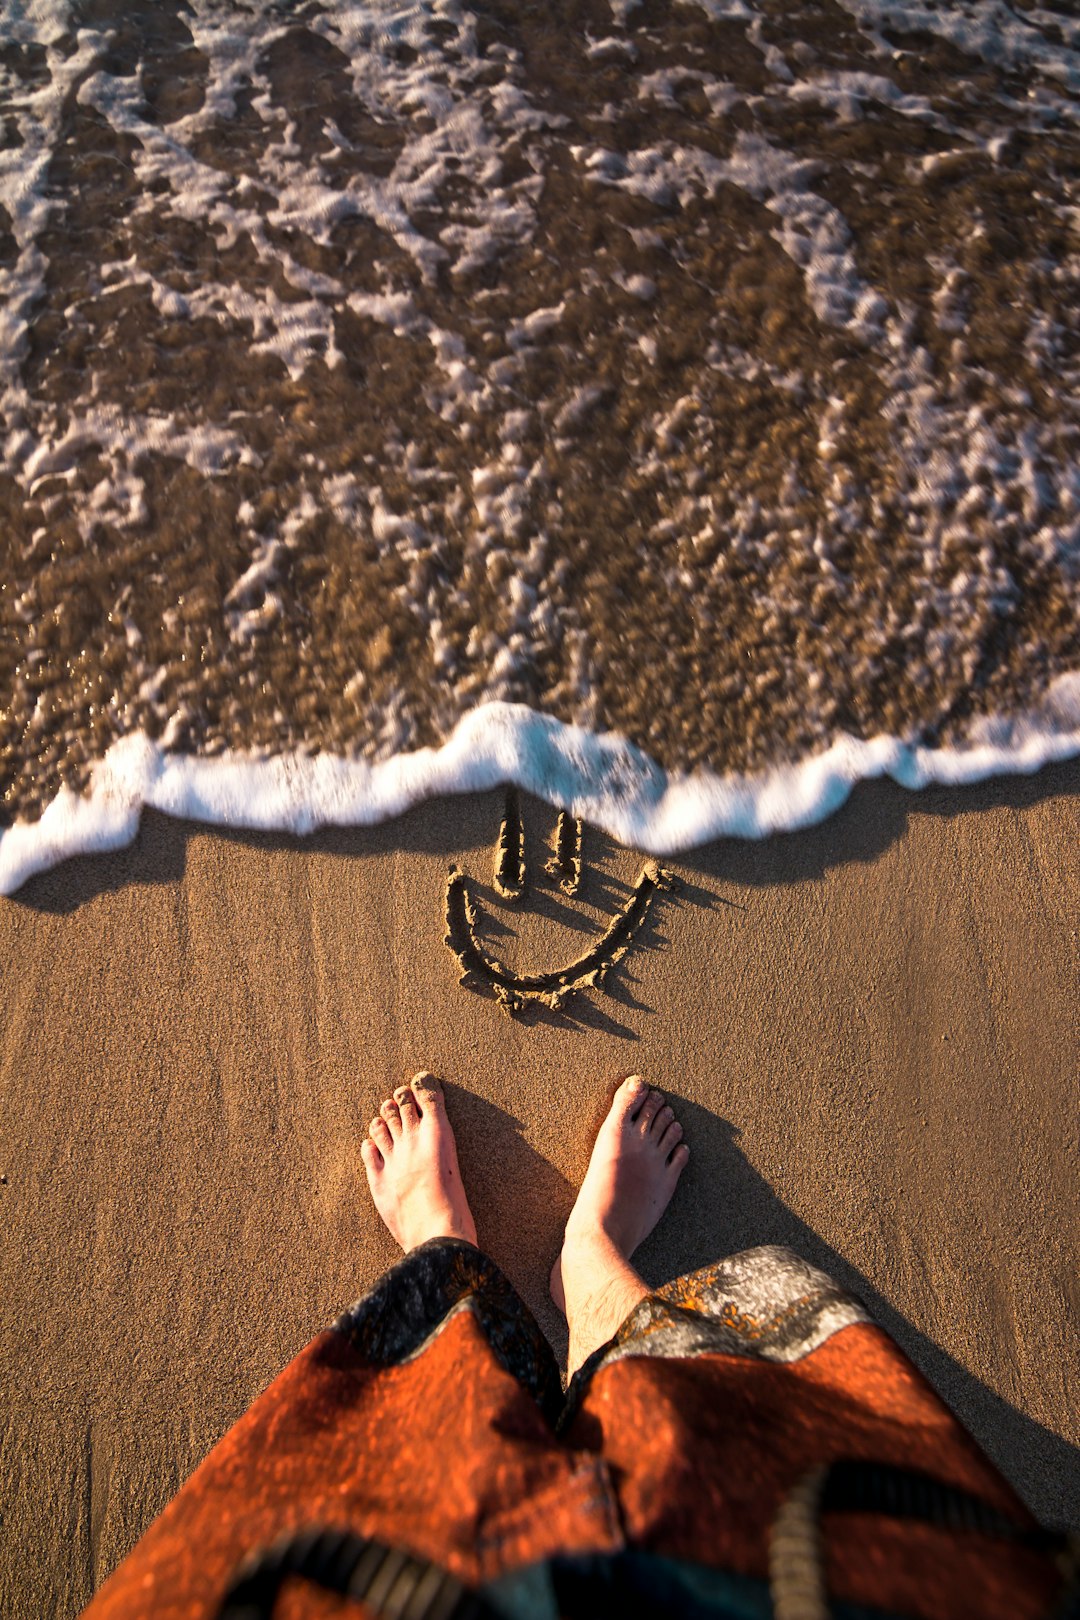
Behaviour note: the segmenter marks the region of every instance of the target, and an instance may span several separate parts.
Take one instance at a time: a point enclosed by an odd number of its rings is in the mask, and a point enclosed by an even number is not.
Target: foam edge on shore
[[[0,894],[12,894],[34,874],[72,856],[118,849],[135,839],[143,806],[189,820],[238,828],[307,834],[322,826],[366,825],[389,819],[428,797],[490,788],[509,782],[603,829],[622,844],[658,856],[671,855],[723,836],[756,839],[820,822],[839,808],[859,781],[887,775],[909,790],[936,784],[958,786],[1001,774],[1032,773],[1047,764],[1080,755],[1080,671],[1052,681],[1037,711],[981,720],[958,747],[928,749],[885,736],[863,741],[843,734],[824,752],[752,775],[669,774],[624,738],[569,725],[519,704],[487,702],[464,716],[445,743],[374,763],[328,755],[248,756],[233,752],[208,758],[167,751],[141,732],[117,740],[94,768],[88,793],[62,789],[36,822],[18,822],[0,834]]]

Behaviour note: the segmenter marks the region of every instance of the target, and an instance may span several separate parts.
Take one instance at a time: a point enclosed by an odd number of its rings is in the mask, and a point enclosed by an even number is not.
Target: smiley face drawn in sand
[[[461,983],[489,989],[510,1016],[520,1012],[530,1001],[557,1009],[569,998],[589,988],[602,988],[609,972],[626,955],[645,920],[656,891],[672,887],[675,877],[653,860],[646,862],[623,908],[612,916],[600,939],[564,967],[535,973],[517,973],[489,953],[477,938],[478,909],[469,892],[467,878],[454,865],[450,868],[445,897],[446,943],[459,962]],[[517,903],[525,891],[524,829],[517,790],[510,787],[495,849],[494,888],[504,899]],[[567,896],[576,895],[581,883],[581,823],[565,811],[560,811],[551,856],[544,867]]]

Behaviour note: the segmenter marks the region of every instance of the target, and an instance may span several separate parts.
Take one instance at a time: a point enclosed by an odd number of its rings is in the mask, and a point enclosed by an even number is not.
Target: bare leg
[[[444,1091],[438,1079],[423,1071],[382,1103],[379,1115],[373,1119],[361,1151],[369,1185],[377,1210],[393,1236],[406,1253],[430,1239],[445,1236],[459,1238],[476,1245],[476,1230],[460,1176],[453,1131],[446,1114]]]
[[[582,1188],[567,1223],[563,1247],[551,1275],[551,1296],[567,1316],[570,1336],[568,1370],[571,1376],[592,1351],[607,1341],[649,1290],[629,1263],[632,1254],[654,1228],[666,1208],[690,1154],[682,1139],[682,1128],[661,1094],[633,1075],[621,1084],[598,1134]]]

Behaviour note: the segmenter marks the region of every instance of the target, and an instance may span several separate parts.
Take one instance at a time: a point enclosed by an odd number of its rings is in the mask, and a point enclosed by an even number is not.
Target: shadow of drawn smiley
[[[446,943],[461,967],[460,982],[472,988],[488,988],[509,1015],[518,1013],[531,1001],[557,1010],[567,999],[589,988],[602,989],[607,975],[629,951],[646,918],[656,892],[673,887],[675,876],[652,859],[645,863],[623,907],[611,916],[601,937],[582,954],[563,967],[535,973],[518,973],[489,953],[477,938],[479,908],[470,894],[467,877],[454,866],[450,868],[445,896]],[[505,900],[520,901],[525,887],[524,830],[516,788],[507,790],[506,805],[495,849],[494,888]],[[545,868],[566,895],[576,895],[581,883],[581,823],[574,817],[560,810],[551,856]]]

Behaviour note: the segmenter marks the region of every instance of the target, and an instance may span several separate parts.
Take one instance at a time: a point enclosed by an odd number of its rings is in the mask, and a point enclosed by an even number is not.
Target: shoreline
[[[14,894],[29,878],[73,856],[115,850],[132,843],[144,808],[211,825],[307,835],[324,826],[368,826],[394,818],[435,797],[512,785],[597,826],[611,837],[654,856],[676,855],[724,837],[756,839],[815,826],[841,809],[858,783],[888,777],[908,790],[969,785],[1000,775],[1026,775],[1080,756],[1080,671],[1053,680],[1038,709],[979,722],[961,746],[929,749],[884,736],[864,741],[842,734],[824,752],[754,774],[670,773],[618,734],[591,732],[518,704],[486,702],[463,717],[443,744],[371,763],[328,754],[245,755],[229,751],[210,757],[169,752],[141,731],[119,739],[93,768],[88,793],[62,789],[37,820],[0,829],[0,896]]]

